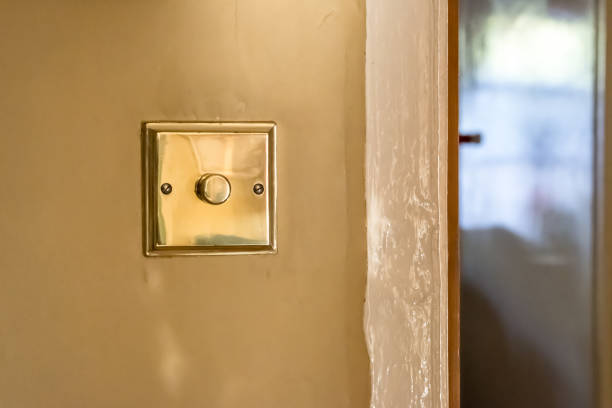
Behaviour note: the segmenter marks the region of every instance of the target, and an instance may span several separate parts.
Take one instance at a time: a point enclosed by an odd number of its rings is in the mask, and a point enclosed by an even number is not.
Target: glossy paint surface
[[[0,203],[0,407],[176,408],[181,407],[351,408],[368,406],[370,381],[363,329],[363,298],[366,274],[364,179],[364,3],[348,0],[289,2],[285,0],[71,1],[0,1],[0,121],[2,125],[0,163],[4,191]],[[276,121],[278,125],[278,255],[171,258],[145,258],[142,254],[140,131],[142,120]]]
[[[436,408],[448,406],[447,310],[447,191],[446,176],[448,128],[447,101],[447,1],[398,0],[382,1],[372,0],[367,2],[366,104],[367,108],[366,179],[368,252],[368,276],[365,330],[370,355],[372,386],[371,408],[394,407]]]
[[[460,219],[462,230],[462,395],[464,407],[591,407],[594,402],[593,322],[593,261],[594,109],[596,8],[593,1],[467,0],[461,3],[461,85],[460,124],[462,133],[482,133],[482,144],[462,146],[460,160]]]

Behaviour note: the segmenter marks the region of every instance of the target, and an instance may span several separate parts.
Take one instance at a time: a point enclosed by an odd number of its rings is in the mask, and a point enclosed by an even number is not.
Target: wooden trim
[[[448,127],[448,196],[447,200],[448,234],[448,335],[449,382],[449,408],[460,408],[460,302],[459,221],[459,85],[459,0],[449,0],[448,7]]]
[[[612,19],[612,5],[611,1],[599,0],[598,5],[597,53],[596,102],[596,110],[595,127],[596,131],[595,152],[596,156],[595,175],[595,215],[594,219],[595,261],[596,267],[594,281],[595,300],[594,304],[595,314],[594,324],[595,328],[595,344],[593,356],[597,368],[596,395],[598,408],[607,408],[612,406],[612,298],[612,253],[609,249],[612,242],[612,200],[612,127],[612,78],[610,74],[612,63],[612,24],[608,24]]]

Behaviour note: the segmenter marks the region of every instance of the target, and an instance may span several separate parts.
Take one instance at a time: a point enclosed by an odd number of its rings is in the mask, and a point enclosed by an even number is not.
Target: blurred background
[[[462,275],[461,345],[462,381],[462,407],[590,407],[595,405],[594,313],[594,188],[598,2],[585,0],[462,0],[460,14],[460,129],[465,138],[460,150],[460,208]]]

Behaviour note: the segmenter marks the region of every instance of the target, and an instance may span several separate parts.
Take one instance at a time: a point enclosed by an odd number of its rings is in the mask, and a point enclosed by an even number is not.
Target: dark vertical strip
[[[459,57],[458,49],[459,43],[459,0],[449,0],[448,7],[448,108],[449,115],[448,122],[448,248],[448,267],[449,271],[448,280],[448,331],[449,337],[448,341],[449,375],[449,408],[460,408],[460,278],[459,245],[459,155],[458,147],[459,137]]]

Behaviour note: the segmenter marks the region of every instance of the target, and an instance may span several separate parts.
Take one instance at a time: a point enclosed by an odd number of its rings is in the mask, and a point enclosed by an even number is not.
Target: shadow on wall
[[[580,321],[580,316],[585,317],[584,311],[576,310],[576,297],[580,297],[575,275],[574,255],[559,256],[564,251],[545,250],[504,229],[495,228],[462,231],[462,302],[461,319],[462,407],[467,408],[533,408],[590,407],[588,385],[590,380],[584,368],[589,351],[588,344],[581,344],[581,330],[589,324]]]

